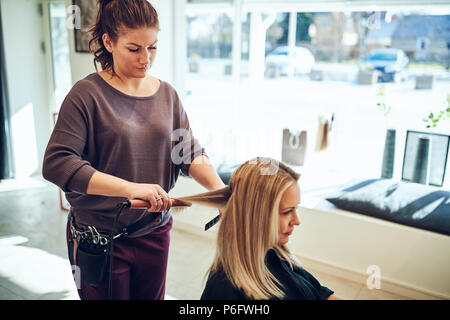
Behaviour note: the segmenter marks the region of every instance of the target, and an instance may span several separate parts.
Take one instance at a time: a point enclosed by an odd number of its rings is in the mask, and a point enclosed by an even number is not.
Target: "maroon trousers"
[[[113,284],[113,299],[122,300],[163,300],[165,295],[165,286],[170,238],[170,232],[173,222],[172,216],[167,224],[145,236],[134,238],[119,238],[114,241]],[[82,300],[105,300],[109,298],[109,260],[103,281],[99,286],[95,287],[81,283],[78,293]],[[68,223],[66,233],[68,243],[71,238],[70,228]]]

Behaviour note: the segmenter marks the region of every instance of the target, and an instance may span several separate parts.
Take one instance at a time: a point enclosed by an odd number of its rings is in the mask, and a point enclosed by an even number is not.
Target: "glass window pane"
[[[51,2],[49,5],[50,27],[51,41],[53,78],[54,82],[55,104],[58,111],[64,98],[67,94],[72,86],[71,79],[69,48],[66,19],[66,10],[65,3],[61,2]]]
[[[191,124],[196,135],[205,147],[209,149],[208,155],[213,163],[224,157],[225,150],[216,143],[221,137],[215,136],[214,132],[220,133],[227,129],[227,124],[231,118],[231,108],[233,104],[232,53],[233,13],[220,11],[216,12],[207,12],[191,13],[187,15],[187,57],[188,67],[186,79],[187,96],[185,100],[185,105],[188,110]],[[230,144],[227,148],[233,148]]]
[[[190,117],[199,123],[206,141],[205,147],[210,149],[215,161],[236,164],[255,156],[268,156],[281,159],[283,147],[283,129],[289,129],[294,136],[302,131],[307,131],[305,164],[298,170],[310,173],[309,187],[329,185],[339,181],[343,183],[352,178],[381,177],[387,128],[397,129],[394,162],[394,178],[400,179],[407,130],[427,131],[424,120],[432,112],[436,115],[449,107],[450,59],[450,16],[448,8],[431,12],[425,9],[410,11],[402,10],[368,11],[294,12],[295,23],[290,21],[291,13],[275,6],[272,11],[253,10],[242,12],[240,78],[236,80],[230,76],[230,70],[221,65],[226,60],[231,65],[232,24],[236,21],[221,14],[210,14],[194,17],[188,16],[189,34],[188,61],[192,62],[199,58],[198,65],[191,65],[187,85],[193,89],[187,101],[192,110]],[[450,134],[450,124],[443,120],[433,130],[438,133]],[[200,66],[202,59],[212,63],[209,70]],[[195,37],[194,30],[205,35]],[[238,111],[235,117],[230,116],[234,109]],[[324,127],[328,130],[324,141]],[[223,37],[226,32],[231,38]]]

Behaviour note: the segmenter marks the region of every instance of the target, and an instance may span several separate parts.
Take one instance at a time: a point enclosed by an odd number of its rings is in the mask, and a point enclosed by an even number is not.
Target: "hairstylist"
[[[147,0],[100,0],[96,23],[92,29],[91,49],[94,53],[94,65],[100,64],[102,71],[91,74],[76,83],[65,98],[44,156],[43,171],[44,177],[58,186],[64,191],[71,206],[71,212],[67,228],[67,236],[70,258],[72,245],[77,247],[80,236],[99,235],[107,242],[117,210],[117,204],[127,199],[144,199],[151,203],[149,211],[162,213],[156,224],[142,225],[134,233],[114,239],[114,258],[112,277],[114,299],[164,299],[165,283],[172,218],[169,210],[172,203],[168,193],[174,187],[180,170],[211,191],[223,187],[223,183],[208,160],[203,149],[193,137],[187,115],[175,90],[167,83],[149,75],[148,71],[154,62],[158,43],[159,22],[157,12]],[[106,275],[96,284],[82,282],[78,292],[81,299],[107,299],[109,271],[106,267]],[[148,214],[146,210],[124,209],[117,224],[120,229],[135,224]],[[181,132],[183,138],[179,141],[173,138],[173,132]],[[171,155],[179,144],[184,152]]]

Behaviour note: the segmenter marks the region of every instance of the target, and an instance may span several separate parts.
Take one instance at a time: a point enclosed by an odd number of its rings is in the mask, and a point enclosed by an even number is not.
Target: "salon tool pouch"
[[[81,282],[88,285],[97,286],[102,282],[106,271],[109,254],[109,245],[102,245],[94,244],[90,241],[84,239],[79,242],[78,248],[74,252],[74,246],[76,246],[76,240],[70,240],[68,248],[70,261],[72,265],[76,265],[79,269],[79,274],[81,277]]]

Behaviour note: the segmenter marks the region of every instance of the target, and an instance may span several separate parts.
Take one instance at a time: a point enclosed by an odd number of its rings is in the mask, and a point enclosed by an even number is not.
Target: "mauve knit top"
[[[65,193],[67,199],[71,206],[76,224],[80,226],[94,225],[99,231],[110,232],[116,212],[118,204],[127,198],[92,195],[86,194],[88,183],[94,172],[99,171],[136,183],[159,184],[167,193],[175,186],[180,170],[185,175],[189,175],[189,167],[192,160],[198,155],[205,154],[204,150],[193,136],[186,113],[174,88],[163,80],[156,94],[146,97],[137,97],[128,95],[114,88],[95,72],[76,83],[63,101],[56,124],[52,133],[44,156],[43,167],[44,178],[59,186]],[[118,227],[123,227],[134,223],[146,214],[146,210],[138,209],[125,209],[120,217]],[[152,230],[150,226],[135,233],[133,237],[144,235]],[[171,213],[167,213],[160,225],[167,223]]]

